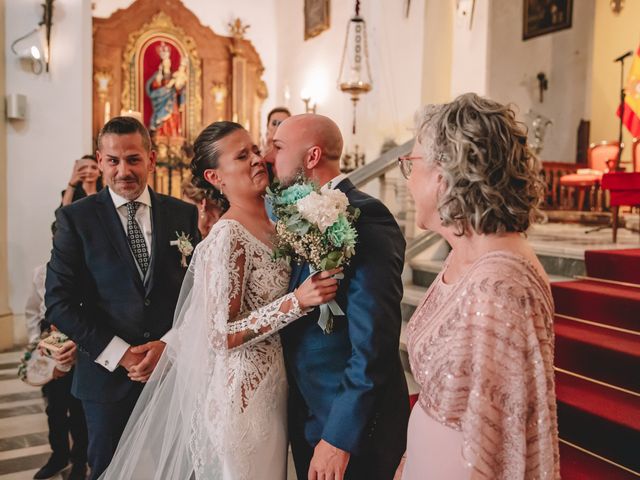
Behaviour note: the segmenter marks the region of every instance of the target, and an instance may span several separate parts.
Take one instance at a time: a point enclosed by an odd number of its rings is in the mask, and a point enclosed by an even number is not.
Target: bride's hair
[[[195,187],[203,189],[209,192],[209,197],[215,200],[221,200],[228,204],[226,197],[216,188],[204,178],[204,174],[205,170],[218,168],[220,152],[218,148],[218,142],[231,133],[237,130],[244,129],[240,124],[228,121],[221,121],[212,123],[208,126],[199,134],[194,143],[194,156],[191,162],[190,167],[192,174],[191,182]]]

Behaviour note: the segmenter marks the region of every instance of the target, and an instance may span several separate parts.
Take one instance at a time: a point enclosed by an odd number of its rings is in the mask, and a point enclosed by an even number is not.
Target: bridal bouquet
[[[350,205],[345,194],[339,190],[331,189],[321,189],[314,183],[299,177],[291,186],[284,186],[276,182],[268,188],[267,194],[277,218],[274,256],[299,263],[307,262],[310,266],[311,274],[347,265],[354,254],[357,241],[357,233],[354,225],[361,212]],[[332,326],[332,315],[344,315],[337,303],[333,301],[328,304],[322,305],[319,324],[325,333],[330,333]]]

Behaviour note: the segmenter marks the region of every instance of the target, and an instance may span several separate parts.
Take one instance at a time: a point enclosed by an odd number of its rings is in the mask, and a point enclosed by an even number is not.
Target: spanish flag
[[[619,107],[617,115],[622,117],[623,123],[627,128],[633,137],[640,137],[640,46],[634,55],[631,67],[625,89],[625,102],[622,114]]]

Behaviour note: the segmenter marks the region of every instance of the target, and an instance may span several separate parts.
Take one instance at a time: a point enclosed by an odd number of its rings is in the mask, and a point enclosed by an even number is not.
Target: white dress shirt
[[[135,201],[141,203],[136,212],[135,218],[141,228],[147,247],[149,257],[151,260],[152,244],[151,197],[147,187]],[[122,357],[130,346],[127,342],[115,335],[112,340],[96,359],[95,362],[100,364],[108,370],[113,372],[117,367]],[[116,193],[111,189],[108,189],[112,200],[120,218],[125,234],[127,233],[128,214],[126,204],[130,202]],[[160,340],[164,341],[169,332]]]
[[[31,290],[29,294],[25,308],[25,314],[28,337],[30,343],[37,341],[41,333],[40,323],[45,317],[46,308],[44,300],[45,288],[46,264],[42,264],[34,269]]]
[[[347,178],[347,174],[341,173],[341,174],[335,177],[330,181],[323,185],[321,189],[335,189],[341,182]]]

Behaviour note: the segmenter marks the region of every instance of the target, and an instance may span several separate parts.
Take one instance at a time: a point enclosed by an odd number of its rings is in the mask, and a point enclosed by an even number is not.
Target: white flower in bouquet
[[[348,200],[345,194],[338,190],[325,190],[318,193],[313,191],[308,195],[297,202],[298,211],[304,219],[318,226],[319,230],[323,233],[337,221],[340,215],[346,212],[348,205]]]

